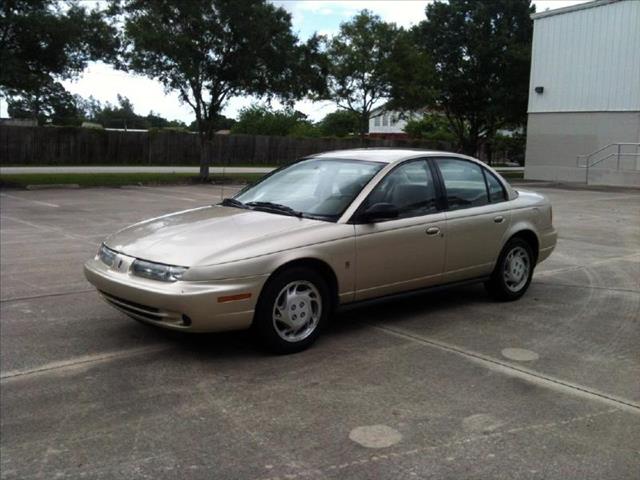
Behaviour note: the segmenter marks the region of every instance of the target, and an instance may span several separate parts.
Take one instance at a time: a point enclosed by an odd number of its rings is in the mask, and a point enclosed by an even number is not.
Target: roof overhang
[[[581,10],[603,6],[610,4],[615,3],[622,1],[623,0],[594,0],[596,1],[587,2],[580,4],[575,5],[537,13],[532,14],[531,17],[534,20],[547,17],[568,13]]]

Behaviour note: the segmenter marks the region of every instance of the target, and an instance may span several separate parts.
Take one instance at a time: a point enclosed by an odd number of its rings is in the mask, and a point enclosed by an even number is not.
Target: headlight
[[[110,249],[103,244],[102,243],[98,251],[98,258],[106,265],[111,267],[114,263],[116,255],[116,252]]]
[[[180,279],[187,269],[186,267],[174,266],[150,262],[142,260],[135,260],[132,265],[131,270],[134,275],[154,280],[169,282],[174,282]]]

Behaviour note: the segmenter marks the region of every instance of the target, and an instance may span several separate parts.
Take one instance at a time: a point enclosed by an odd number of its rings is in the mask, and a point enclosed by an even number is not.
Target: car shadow
[[[452,316],[434,314],[461,308],[474,304],[492,303],[481,285],[466,285],[443,290],[411,293],[382,298],[345,307],[335,312],[314,349],[322,348],[323,339],[327,340],[368,328],[376,324],[389,326],[399,324],[417,317],[423,318],[426,331],[448,325],[455,320]],[[274,356],[273,354],[261,347],[249,331],[202,333],[197,334],[167,330],[140,323],[140,329],[133,334],[142,342],[157,340],[168,342],[182,353],[209,360],[234,358],[248,360]]]
[[[453,287],[440,290],[415,292],[382,298],[345,307],[335,314],[326,333],[331,334],[339,334],[346,330],[355,330],[368,327],[372,324],[389,325],[399,324],[418,317],[423,319],[427,330],[431,328],[435,329],[450,323],[455,319],[446,315],[436,315],[434,314],[452,311],[474,304],[494,303],[480,284]]]

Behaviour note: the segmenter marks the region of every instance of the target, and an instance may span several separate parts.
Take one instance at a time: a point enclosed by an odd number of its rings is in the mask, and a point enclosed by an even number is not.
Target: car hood
[[[190,267],[215,263],[217,258],[228,258],[230,252],[237,252],[236,258],[247,258],[252,256],[251,246],[260,240],[264,240],[300,229],[308,228],[326,222],[263,212],[214,205],[178,212],[138,223],[117,232],[106,239],[105,243],[109,248],[129,256],[160,263]]]

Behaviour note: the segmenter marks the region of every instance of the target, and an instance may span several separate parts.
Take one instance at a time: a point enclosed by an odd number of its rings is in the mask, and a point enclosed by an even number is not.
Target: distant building
[[[403,130],[410,119],[422,117],[423,113],[413,112],[403,113],[396,111],[390,111],[386,110],[384,105],[377,108],[372,111],[369,120],[369,136],[376,138],[408,138],[408,136]]]
[[[640,64],[640,0],[600,0],[532,15],[534,22],[525,168],[525,178],[577,182],[585,182],[587,178],[586,164],[590,165],[588,183],[599,184],[640,186]]]

